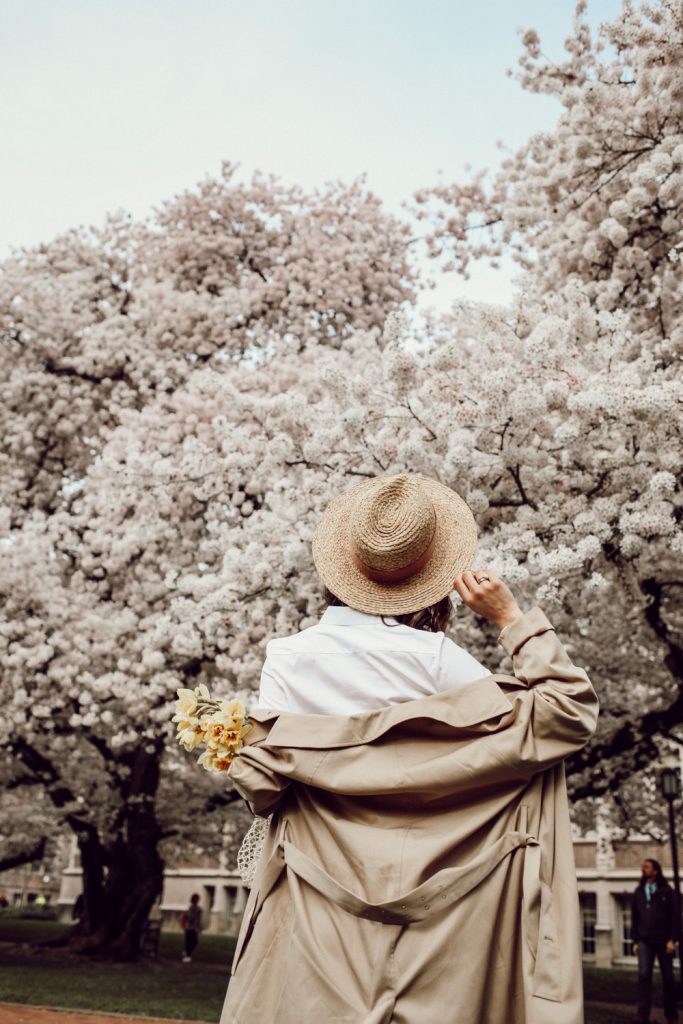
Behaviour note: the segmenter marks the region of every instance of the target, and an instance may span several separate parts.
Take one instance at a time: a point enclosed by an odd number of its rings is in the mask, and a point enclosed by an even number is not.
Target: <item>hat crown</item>
[[[400,475],[376,479],[361,493],[353,509],[350,524],[350,535],[356,555],[364,564],[372,569],[387,571],[404,568],[417,560],[428,548],[434,537],[437,521],[436,512],[432,502],[415,478],[401,473]]]

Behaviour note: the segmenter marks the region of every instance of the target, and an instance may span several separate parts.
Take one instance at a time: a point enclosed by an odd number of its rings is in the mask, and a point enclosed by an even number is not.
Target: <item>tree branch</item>
[[[604,741],[591,743],[567,762],[569,775],[590,769],[590,777],[572,788],[572,794],[575,799],[615,790],[637,772],[647,770],[660,755],[655,740],[659,736],[673,738],[672,731],[683,723],[683,648],[673,641],[670,630],[660,613],[664,587],[678,585],[678,581],[663,583],[651,577],[640,582],[640,590],[651,599],[644,609],[646,621],[667,650],[663,661],[678,686],[677,694],[668,706],[644,713],[637,719],[626,722]]]
[[[0,872],[7,871],[25,864],[42,860],[47,844],[47,836],[42,836],[33,846],[17,853],[3,857],[0,856]]]

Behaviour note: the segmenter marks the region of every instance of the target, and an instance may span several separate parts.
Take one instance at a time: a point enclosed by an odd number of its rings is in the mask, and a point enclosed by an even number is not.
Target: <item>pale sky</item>
[[[490,167],[498,161],[497,139],[514,149],[536,131],[552,128],[560,109],[555,100],[524,93],[505,69],[515,67],[520,50],[517,28],[533,26],[540,32],[544,53],[558,59],[572,23],[574,0],[343,0],[13,0],[0,0],[0,258],[14,246],[35,244],[77,224],[101,224],[107,211],[123,208],[138,216],[209,174],[217,174],[224,159],[239,163],[245,177],[258,168],[307,187],[367,173],[369,186],[394,210],[420,186],[462,178],[465,164]],[[479,272],[468,286],[456,281],[441,294],[441,302],[457,293],[503,301],[509,292],[509,272]],[[588,0],[592,26],[618,15],[621,0]]]

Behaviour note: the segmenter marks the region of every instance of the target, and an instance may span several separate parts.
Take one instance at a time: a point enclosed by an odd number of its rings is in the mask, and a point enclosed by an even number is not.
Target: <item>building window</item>
[[[596,896],[592,893],[582,893],[580,896],[580,901],[582,932],[582,955],[591,956],[595,955],[595,937],[596,915]]]
[[[629,957],[633,956],[632,945],[633,945],[632,930],[632,924],[631,901],[629,896],[618,896],[620,926],[621,952],[621,957]]]

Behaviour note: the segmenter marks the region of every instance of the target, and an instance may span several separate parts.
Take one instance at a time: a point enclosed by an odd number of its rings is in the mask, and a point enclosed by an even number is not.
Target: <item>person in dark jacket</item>
[[[198,894],[193,894],[187,911],[182,915],[181,922],[184,932],[184,953],[182,959],[183,962],[187,963],[191,962],[193,952],[197,945],[201,923],[202,912],[199,903],[200,898]]]
[[[674,955],[679,935],[676,900],[674,891],[664,878],[659,861],[649,858],[643,862],[641,880],[632,897],[632,927],[633,951],[638,957],[638,1024],[648,1024],[652,998],[652,979],[655,956],[659,963],[662,976],[665,1015],[667,1024],[675,1024],[678,1020],[674,975]]]

